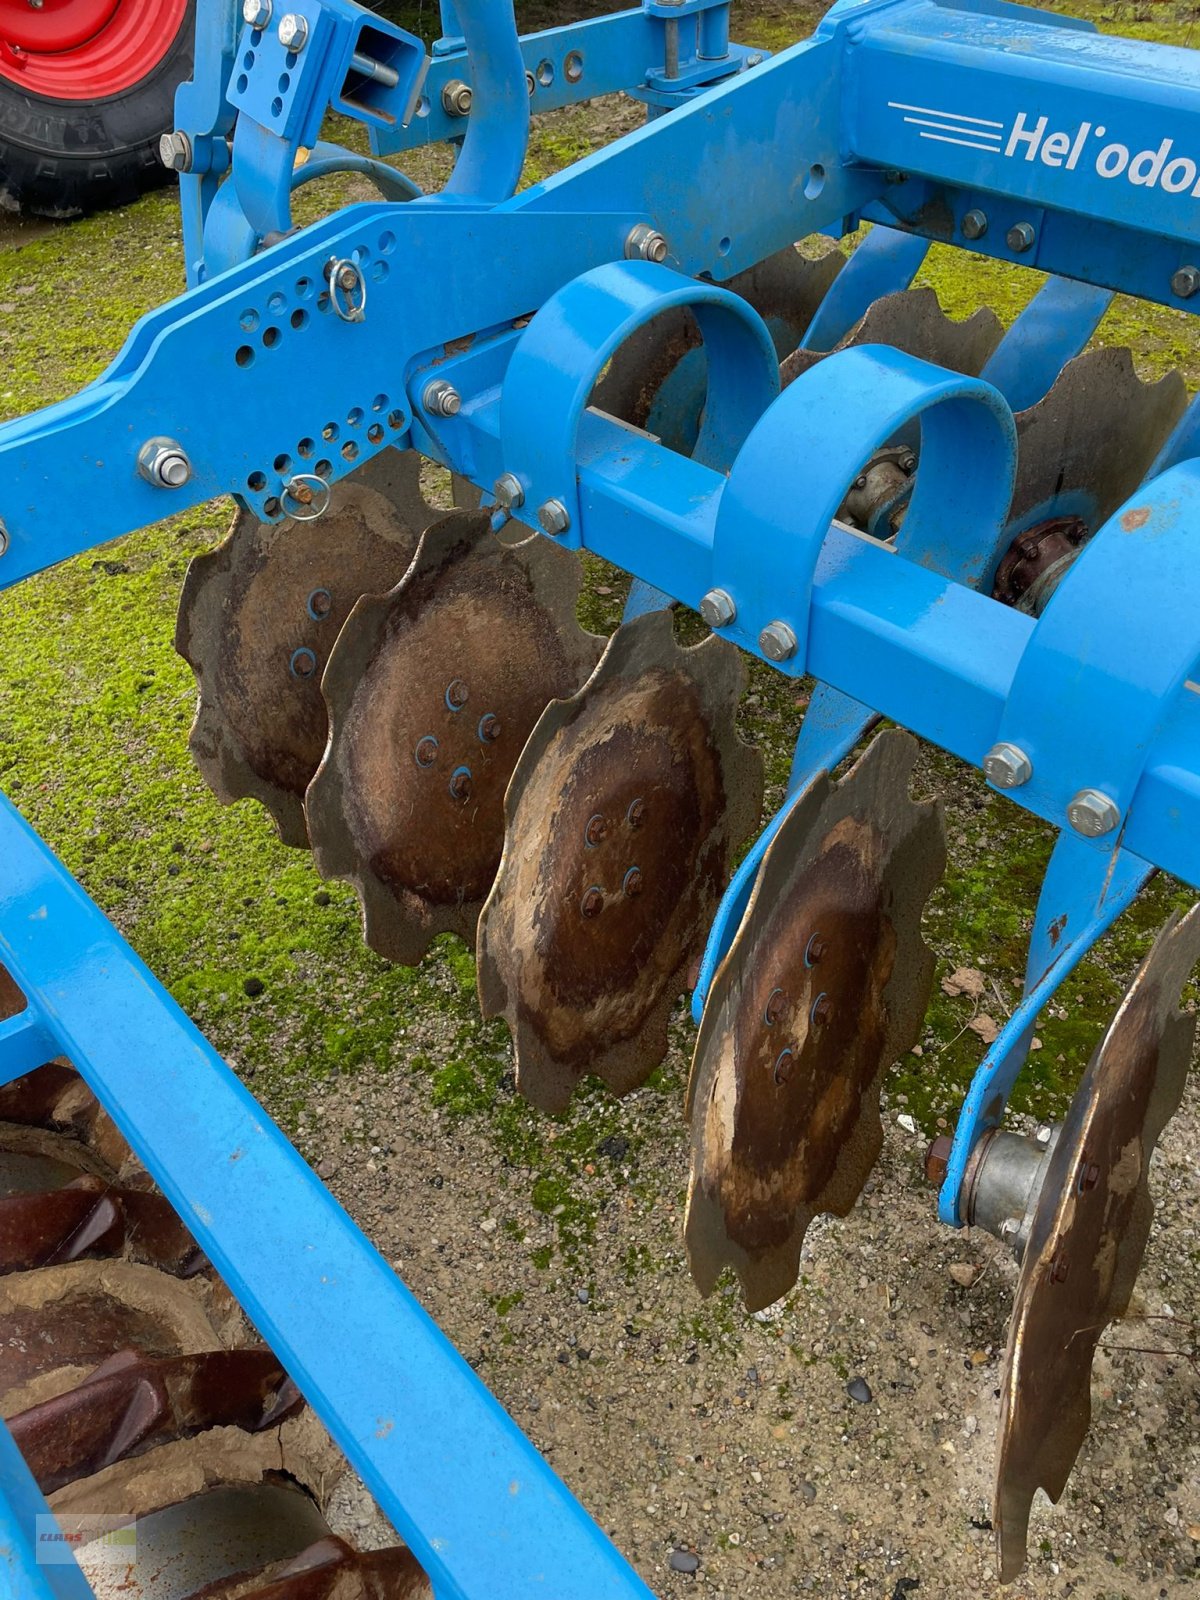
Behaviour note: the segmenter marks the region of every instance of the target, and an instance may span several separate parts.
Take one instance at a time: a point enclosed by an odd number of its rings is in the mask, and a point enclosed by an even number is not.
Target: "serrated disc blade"
[[[576,556],[536,534],[514,547],[503,546],[491,533],[488,512],[456,512],[426,530],[409,571],[388,595],[362,597],[342,629],[322,680],[330,727],[328,747],[307,794],[306,809],[316,864],[323,876],[349,879],[360,896],[367,944],[390,960],[415,965],[437,933],[454,932],[470,940],[504,846],[504,793],[524,744],[550,698],[574,693],[598,660],[604,641],[583,631],[575,617],[581,570]]]
[[[840,784],[821,774],[795,804],[764,857],[745,917],[710,989],[695,1051],[687,1110],[692,1126],[692,1164],[685,1235],[693,1274],[702,1292],[710,1293],[725,1266],[737,1271],[749,1309],[761,1309],[787,1292],[796,1281],[804,1232],[817,1213],[848,1214],[882,1147],[880,1093],[884,1073],[920,1034],[935,965],[920,931],[923,908],[945,867],[941,805],[908,798],[917,741],[897,729],[879,735]]]
[[[983,307],[964,320],[953,320],[944,313],[933,288],[897,291],[874,302],[853,330],[830,352],[796,350],[782,363],[781,376],[785,386],[837,351],[868,344],[883,344],[956,372],[977,376],[1000,341],[1004,329],[994,313]]]
[[[1033,1221],[1017,1287],[1002,1378],[994,1515],[1003,1581],[1014,1579],[1023,1568],[1030,1507],[1038,1486],[1058,1501],[1089,1426],[1092,1358],[1106,1325],[1126,1311],[1146,1246],[1153,1208],[1146,1180],[1150,1159],[1161,1132],[1180,1103],[1191,1055],[1197,1019],[1178,1012],[1181,989],[1200,957],[1200,906],[1167,924],[1139,971],[1082,1080],[1052,1154]]]
[[[1176,371],[1150,384],[1137,376],[1128,348],[1096,348],[1068,362],[1043,400],[1017,415],[1018,464],[1010,521],[1020,529],[1060,515],[1079,516],[1093,534],[1136,490],[1185,409],[1188,395],[1182,377]]]
[[[676,644],[669,612],[647,613],[617,629],[595,674],[575,697],[548,706],[524,750],[506,798],[506,831],[502,864],[479,924],[479,991],[484,1015],[505,1015],[514,1036],[518,1089],[547,1111],[561,1110],[582,1076],[594,1073],[619,1095],[641,1084],[666,1053],[668,1017],[698,954],[739,846],[757,823],[762,793],[762,759],[736,735],[735,715],[745,673],[737,648],[714,637],[689,650]]]
[[[619,349],[591,397],[592,406],[643,429],[651,425],[669,447],[687,453],[694,447],[706,389],[701,368],[670,397],[664,386],[701,343],[698,327],[689,311],[664,312],[640,329]],[[766,320],[781,360],[796,348],[832,282],[846,262],[840,250],[835,248],[818,257],[808,257],[790,245],[722,285],[741,296]]]
[[[322,669],[342,625],[360,594],[390,589],[409,566],[423,527],[436,514],[420,496],[420,457],[388,449],[333,487],[329,509],[318,520],[260,524],[252,513],[239,511],[227,538],[216,548],[191,561],[180,600],[175,646],[197,675],[198,701],[189,743],[201,774],[222,803],[255,797],[267,807],[285,844],[307,845],[302,798],[324,750],[327,728],[320,683]]]

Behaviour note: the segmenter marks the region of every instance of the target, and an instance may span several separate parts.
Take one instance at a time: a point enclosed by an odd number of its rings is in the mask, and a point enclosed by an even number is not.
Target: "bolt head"
[[[487,712],[480,720],[477,731],[480,739],[486,742],[495,742],[500,738],[502,731],[502,725],[499,718],[493,713]]]
[[[625,246],[626,259],[642,259],[661,264],[669,253],[668,243],[664,235],[647,224],[636,224],[627,236]]]
[[[443,379],[434,379],[426,385],[422,395],[422,404],[425,410],[432,415],[449,418],[459,414],[461,407],[461,397],[453,385]]]
[[[781,662],[789,659],[796,653],[797,647],[796,635],[788,624],[781,621],[774,621],[766,626],[760,633],[758,643],[763,655],[770,661]]]
[[[964,238],[970,241],[978,240],[986,234],[988,226],[988,219],[985,212],[980,209],[974,208],[965,213],[962,220],[961,229]]]
[[[1110,797],[1095,789],[1086,789],[1079,792],[1068,805],[1067,811],[1068,821],[1075,830],[1086,837],[1101,837],[1113,831],[1120,821],[1120,810]]]
[[[1010,1242],[1020,1233],[1020,1223],[1016,1218],[1008,1217],[1000,1224],[999,1237],[1006,1242]]]
[[[589,820],[585,828],[585,841],[588,846],[597,847],[607,835],[607,824],[603,816],[595,813]]]
[[[715,629],[731,625],[736,618],[736,607],[730,595],[722,589],[712,589],[706,593],[700,601],[699,610],[702,619],[710,628]]]
[[[6,526],[2,520],[0,520],[0,557],[7,553],[10,546],[10,536]]]
[[[264,28],[270,23],[272,12],[271,0],[244,0],[242,7],[243,21],[253,28],[260,29]]]
[[[822,993],[817,998],[813,1005],[811,1013],[811,1019],[814,1024],[820,1027],[826,1026],[833,1016],[833,1006],[827,994]]]
[[[279,42],[284,48],[294,53],[303,49],[308,38],[308,22],[302,14],[288,13],[281,19],[278,30]]]
[[[446,84],[442,92],[442,106],[447,115],[458,118],[469,115],[473,102],[473,91],[470,85],[461,80],[455,79]]]
[[[827,949],[826,941],[820,933],[814,933],[809,939],[805,952],[805,965],[811,967],[817,965],[822,959]]]
[[[631,828],[635,829],[641,827],[645,818],[645,802],[641,797],[633,799],[627,810],[626,819]]]
[[[461,709],[467,702],[469,698],[469,690],[466,684],[460,679],[453,679],[448,686],[445,695],[447,706],[455,710]]]
[[[192,150],[191,141],[185,133],[173,131],[162,135],[159,142],[159,157],[163,166],[169,170],[185,172],[190,170],[192,163]]]
[[[1013,789],[1026,784],[1032,776],[1032,764],[1027,754],[1016,745],[1006,742],[1000,742],[993,746],[983,758],[983,770],[986,777],[995,787],[1002,789]]]
[[[791,1048],[786,1048],[780,1052],[776,1060],[773,1071],[774,1082],[781,1086],[787,1083],[792,1075],[794,1067],[794,1056]]]
[[[511,473],[504,473],[496,481],[493,487],[493,495],[497,505],[503,510],[510,513],[524,503],[524,491],[517,477]]]
[[[570,517],[566,507],[561,500],[551,499],[542,504],[538,509],[537,516],[539,525],[546,534],[553,537],[560,537],[570,529]]]
[[[418,765],[423,768],[431,766],[436,758],[438,747],[438,741],[431,735],[426,735],[419,740],[415,748],[414,757]]]
[[[1050,1268],[1050,1282],[1055,1283],[1065,1282],[1069,1275],[1069,1262],[1061,1252],[1053,1258]]]
[[[635,897],[642,892],[643,884],[643,878],[640,869],[632,866],[625,874],[622,887],[626,896]]]
[[[586,918],[591,919],[598,915],[603,907],[603,893],[596,885],[587,889],[582,897],[580,905],[581,914]]]
[[[449,785],[449,791],[452,797],[463,802],[470,797],[472,787],[472,777],[470,771],[465,768],[459,768],[452,774]]]
[[[1053,1136],[1054,1130],[1053,1125],[1043,1124],[1036,1129],[1035,1136],[1035,1141],[1039,1146],[1044,1148],[1048,1146]]]
[[[1015,253],[1025,253],[1032,248],[1036,237],[1035,231],[1031,224],[1024,222],[1016,224],[1007,231],[1006,239],[1009,249]]]
[[[769,995],[764,1008],[764,1022],[769,1026],[775,1026],[780,1020],[786,1008],[786,997],[781,987],[775,987]]]
[[[942,1135],[934,1139],[928,1147],[925,1158],[925,1175],[930,1182],[940,1187],[947,1177],[949,1160],[952,1148],[952,1139],[948,1136]]]
[[[1185,265],[1177,270],[1171,277],[1171,287],[1174,294],[1181,298],[1190,298],[1195,295],[1200,288],[1200,269],[1191,265]]]

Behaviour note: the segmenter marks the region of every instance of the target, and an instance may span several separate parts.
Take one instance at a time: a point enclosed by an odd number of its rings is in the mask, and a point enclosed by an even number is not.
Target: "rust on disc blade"
[[[421,532],[435,514],[420,495],[418,455],[388,449],[332,489],[329,510],[316,520],[261,524],[251,512],[240,511],[225,542],[190,563],[181,599],[174,645],[197,675],[198,701],[190,742],[197,767],[224,804],[249,797],[263,802],[286,844],[307,845],[302,798],[325,747],[327,727],[320,675],[342,625],[360,594],[386,592],[410,565]]]
[[[783,363],[780,374],[785,386],[837,351],[868,344],[882,344],[956,372],[977,376],[1002,338],[1003,326],[993,312],[983,307],[962,321],[950,319],[942,310],[935,291],[929,288],[897,291],[874,302],[853,329],[829,352],[795,350]]]
[[[479,993],[484,1015],[504,1015],[514,1037],[517,1087],[534,1105],[561,1111],[581,1077],[594,1073],[619,1095],[639,1086],[666,1054],[668,1017],[702,944],[739,846],[757,824],[762,794],[762,760],[735,732],[735,712],[745,673],[736,648],[714,637],[689,650],[676,644],[669,612],[659,611],[625,624],[616,631],[595,674],[575,697],[549,705],[527,743],[508,790],[503,861],[479,923]]]
[[[1178,371],[1152,383],[1144,383],[1137,374],[1128,348],[1100,348],[1088,351],[1068,362],[1043,400],[1017,415],[1018,447],[1017,476],[1009,520],[1018,525],[1034,524],[1052,515],[1079,515],[1093,532],[1137,490],[1187,405],[1187,388]]]
[[[616,353],[605,374],[593,392],[590,403],[599,410],[641,428],[646,426],[662,387],[685,356],[703,342],[695,318],[686,308],[663,312],[635,332]],[[781,361],[798,346],[818,307],[847,259],[836,246],[813,258],[790,245],[721,285],[744,298],[765,319]],[[671,409],[670,432],[663,435],[663,444],[687,454],[694,447],[705,389],[699,382]]]
[[[797,1279],[803,1235],[817,1213],[848,1214],[882,1148],[880,1093],[884,1073],[920,1035],[935,964],[920,934],[923,907],[945,868],[941,804],[908,798],[917,741],[899,730],[880,734],[840,784],[823,773],[799,796],[763,858],[746,915],[710,989],[695,1051],[686,1110],[692,1124],[692,1162],[685,1235],[693,1275],[702,1292],[710,1293],[725,1266],[737,1271],[749,1309],[759,1310],[789,1291]]]
[[[1178,1012],[1181,989],[1200,957],[1200,906],[1167,925],[1139,971],[1082,1080],[1050,1160],[1018,1281],[1002,1378],[996,1483],[993,1507],[1003,1581],[1013,1580],[1024,1566],[1030,1506],[1038,1486],[1057,1502],[1090,1426],[1091,1361],[1107,1324],[1126,1312],[1146,1246],[1153,1209],[1146,1180],[1150,1159],[1161,1132],[1180,1103],[1191,1055],[1197,1019]]]
[[[492,535],[488,513],[458,511],[427,530],[409,572],[389,594],[360,600],[344,627],[323,678],[330,726],[329,744],[305,803],[316,862],[323,876],[348,879],[360,895],[367,944],[390,960],[414,965],[437,933],[454,932],[469,940],[498,867],[504,839],[504,791],[526,740],[550,698],[573,694],[595,665],[604,641],[581,629],[574,614],[581,580],[578,559],[539,535],[507,548]]]

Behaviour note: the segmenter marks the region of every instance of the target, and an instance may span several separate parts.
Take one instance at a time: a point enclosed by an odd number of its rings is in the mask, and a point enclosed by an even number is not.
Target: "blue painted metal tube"
[[[94,1600],[93,1591],[70,1554],[56,1537],[56,1520],[4,1422],[0,1418],[0,1591],[6,1600]]]
[[[561,1600],[650,1600],[648,1590],[269,1118],[7,800],[0,800],[0,958],[23,988],[40,996],[60,1050],[74,1062],[427,1571],[440,1600],[524,1600],[543,1592]]]
[[[473,102],[463,145],[445,194],[492,203],[507,199],[515,191],[524,162],[529,130],[529,100],[522,57],[511,0],[456,0],[456,10],[466,43],[473,88]]]

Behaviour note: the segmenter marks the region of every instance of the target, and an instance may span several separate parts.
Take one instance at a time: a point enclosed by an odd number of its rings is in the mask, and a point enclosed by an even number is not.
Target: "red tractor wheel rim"
[[[42,0],[39,6],[28,0],[0,0],[0,78],[38,96],[61,100],[96,101],[122,93],[150,75],[170,50],[183,22],[188,0]]]

